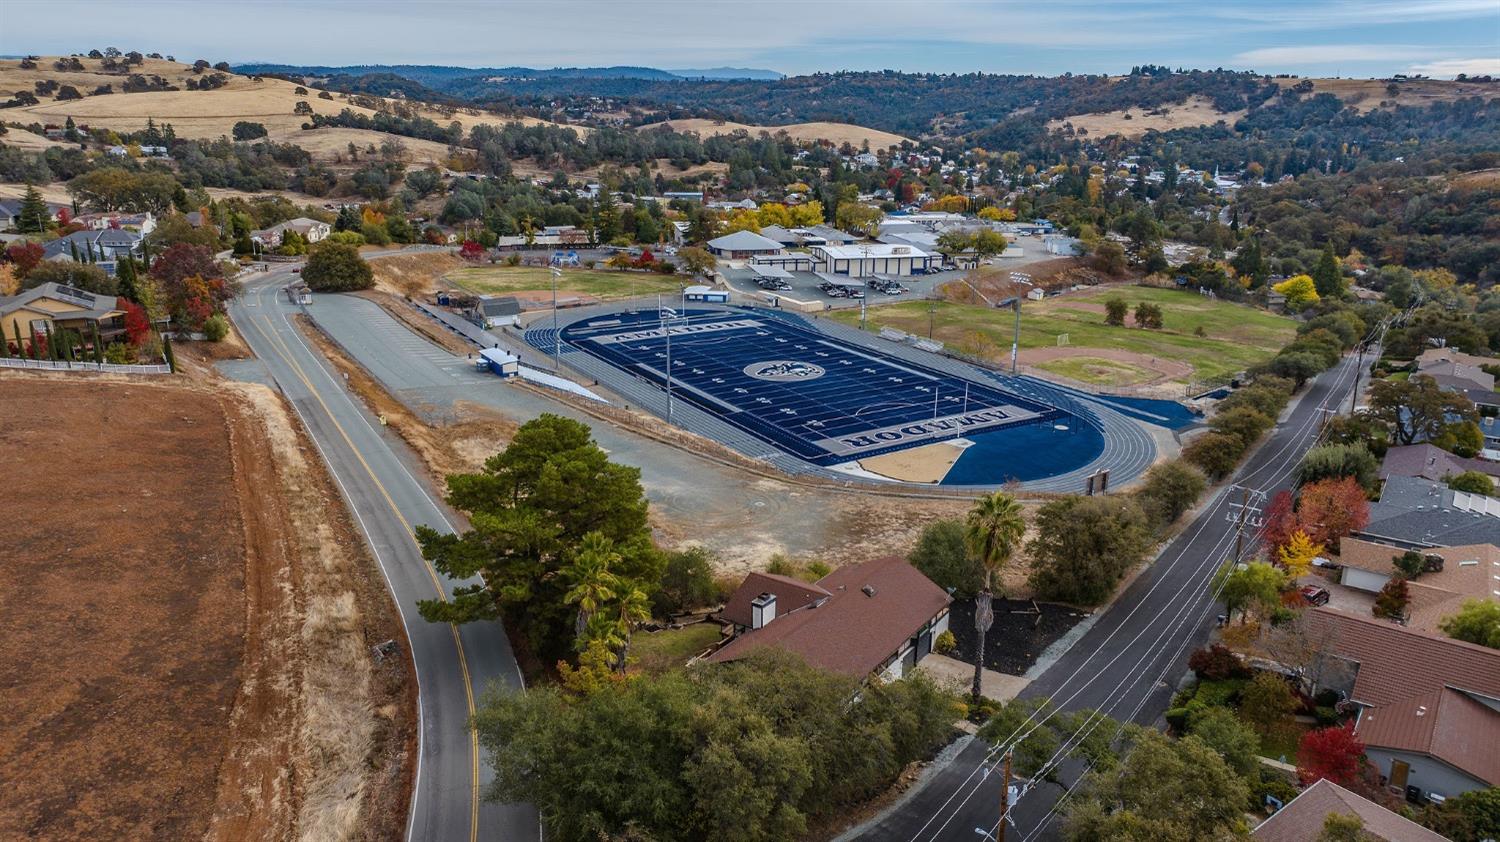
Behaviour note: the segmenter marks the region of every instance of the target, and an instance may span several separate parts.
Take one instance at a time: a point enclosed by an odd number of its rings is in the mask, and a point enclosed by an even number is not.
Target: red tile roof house
[[[902,559],[893,557],[842,566],[813,584],[783,576],[752,572],[731,598],[719,616],[731,626],[735,636],[707,657],[710,662],[733,661],[768,645],[797,654],[814,667],[862,678],[877,675],[886,680],[896,680],[908,674],[931,650],[934,639],[948,628],[950,596]]]
[[[1318,608],[1307,611],[1307,639],[1318,640],[1338,658],[1353,665],[1354,679],[1345,689],[1360,710],[1354,728],[1366,747],[1366,755],[1391,789],[1413,801],[1437,800],[1500,784],[1500,651],[1431,633],[1412,630],[1384,621]]]
[[[1444,837],[1323,778],[1313,784],[1252,831],[1252,837],[1261,842],[1317,842],[1321,839],[1325,820],[1331,814],[1354,816],[1362,822],[1365,838],[1382,842],[1444,842]]]

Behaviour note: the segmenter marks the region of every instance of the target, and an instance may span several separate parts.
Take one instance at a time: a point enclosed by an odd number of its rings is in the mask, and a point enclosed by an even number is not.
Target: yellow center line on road
[[[306,373],[293,357],[289,347],[282,341],[267,316],[250,316],[251,327],[264,336],[279,352],[298,378],[322,407],[325,413],[378,489],[420,556],[421,549],[414,536],[414,530],[400,511],[390,494],[345,430]],[[470,842],[477,841],[479,802],[479,750],[476,730],[470,726],[471,772],[471,813]],[[471,721],[477,715],[471,677],[457,624],[449,623],[456,649],[466,695],[468,713]],[[423,560],[423,568],[428,574],[440,599],[446,602],[448,598],[433,568]],[[266,323],[263,328],[253,324],[257,318]]]

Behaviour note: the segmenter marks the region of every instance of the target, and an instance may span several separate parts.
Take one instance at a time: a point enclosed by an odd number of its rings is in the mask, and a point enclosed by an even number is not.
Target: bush
[[[1047,503],[1038,510],[1035,520],[1038,535],[1027,547],[1034,563],[1029,582],[1041,597],[1081,605],[1095,605],[1107,600],[1125,573],[1140,563],[1152,541],[1149,520],[1136,500],[1126,497],[1082,497],[1074,496]]]
[[[228,336],[229,326],[227,319],[221,314],[214,314],[206,319],[203,324],[202,331],[208,341],[216,343],[222,341]]]
[[[1248,678],[1250,671],[1233,652],[1223,645],[1216,643],[1208,647],[1194,651],[1189,659],[1189,666],[1200,680],[1219,681],[1232,678]]]
[[[684,550],[669,552],[659,588],[652,598],[654,615],[662,618],[715,604],[719,595],[714,579],[711,554],[701,546]]]
[[[962,522],[955,520],[939,520],[925,526],[908,558],[909,562],[936,584],[960,598],[973,597],[983,585],[983,568],[970,554],[965,544],[965,528]]]
[[[1248,407],[1237,407],[1225,411],[1221,409],[1208,423],[1211,430],[1218,433],[1237,436],[1242,442],[1242,451],[1255,443],[1263,433],[1274,425],[1274,419],[1268,415]]]
[[[1326,727],[1338,724],[1341,719],[1335,707],[1319,705],[1314,708],[1314,715],[1317,722],[1320,727]]]
[[[337,243],[352,246],[356,248],[365,244],[365,238],[360,232],[350,231],[335,231],[325,238],[324,243]]]
[[[1299,468],[1299,480],[1303,486],[1327,479],[1337,479],[1345,477],[1352,477],[1369,492],[1379,487],[1379,461],[1363,443],[1348,444],[1327,444],[1309,450],[1303,459]]]
[[[1245,444],[1239,436],[1233,434],[1217,432],[1208,432],[1198,436],[1183,449],[1182,455],[1185,460],[1202,470],[1207,477],[1218,480],[1233,472],[1245,450]]]
[[[1446,483],[1450,489],[1488,496],[1493,496],[1495,492],[1495,485],[1489,476],[1481,472],[1469,470],[1446,478]]]
[[[934,651],[940,654],[946,654],[952,651],[956,648],[956,638],[951,630],[944,630],[937,638],[934,643]]]
[[[1142,506],[1158,525],[1164,526],[1174,522],[1195,503],[1204,490],[1206,484],[1204,474],[1181,460],[1162,463],[1151,468],[1147,473],[1143,484],[1137,493]]]

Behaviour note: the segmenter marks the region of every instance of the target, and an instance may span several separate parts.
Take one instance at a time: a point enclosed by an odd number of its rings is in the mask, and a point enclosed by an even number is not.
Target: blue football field
[[[664,323],[656,311],[599,316],[571,324],[561,331],[564,342],[666,390],[670,358],[670,389],[674,399],[690,403],[812,464],[827,466],[959,436],[1005,439],[1004,429],[1043,428],[1050,433],[1058,422],[1073,423],[1063,410],[976,380],[969,380],[848,343],[786,321],[748,311],[689,310]],[[1016,430],[1018,439],[1029,439],[1041,430]]]

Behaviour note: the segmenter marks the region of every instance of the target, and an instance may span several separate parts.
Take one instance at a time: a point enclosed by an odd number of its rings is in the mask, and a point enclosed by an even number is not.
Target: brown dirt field
[[[265,838],[369,839],[396,837],[404,824],[415,736],[415,687],[405,655],[375,664],[368,645],[403,636],[384,587],[315,459],[307,452],[283,402],[265,387],[182,378],[146,381],[121,377],[9,374],[0,378],[0,396],[13,411],[0,420],[0,446],[8,466],[48,478],[49,506],[17,494],[0,502],[12,545],[30,550],[0,570],[0,609],[17,621],[0,648],[0,778],[12,782],[12,798],[0,806],[0,837],[223,839]],[[58,472],[59,459],[79,469]]]
[[[11,146],[31,152],[43,152],[50,148],[63,146],[65,144],[22,129],[10,128],[8,132],[0,136],[0,144]]]
[[[740,131],[753,135],[765,132],[773,135],[784,131],[794,140],[802,142],[827,141],[840,146],[846,142],[858,148],[867,141],[873,150],[899,145],[908,139],[903,136],[855,125],[830,122],[811,122],[778,126],[759,126],[700,118],[691,118],[666,121],[642,128],[667,126],[678,132],[693,132],[705,136],[730,134]]]

